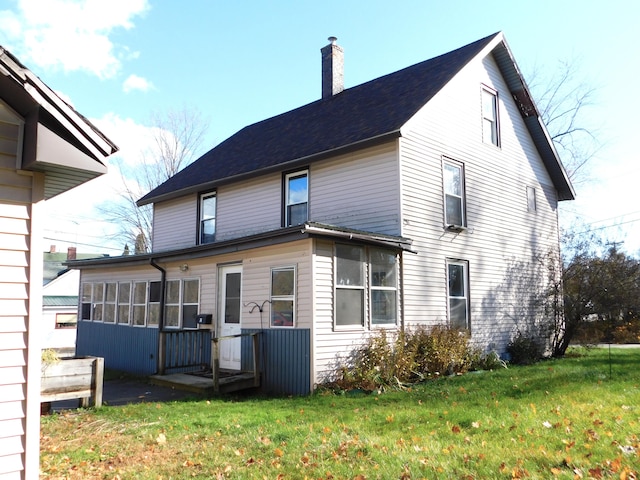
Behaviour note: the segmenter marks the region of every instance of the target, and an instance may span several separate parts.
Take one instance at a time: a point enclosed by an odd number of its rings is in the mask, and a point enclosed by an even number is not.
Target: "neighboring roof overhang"
[[[0,100],[23,119],[23,146],[21,163],[16,167],[22,169],[43,172],[45,176],[45,200],[107,172],[105,161],[106,157],[116,152],[118,147],[84,117],[65,102],[43,82],[22,64],[9,52],[0,46]]]
[[[510,92],[519,108],[527,128],[558,193],[558,200],[575,200],[575,192],[568,175],[561,161],[550,136],[543,122],[529,89],[511,52],[502,34],[500,34],[488,48],[491,52],[506,82]]]
[[[94,269],[125,266],[130,267],[147,265],[153,262],[170,262],[209,257],[291,242],[311,238],[326,238],[344,241],[362,243],[379,246],[399,251],[406,251],[417,253],[411,249],[412,240],[403,237],[367,232],[311,222],[297,226],[284,228],[244,237],[186,248],[138,255],[131,255],[80,260],[72,260],[62,263],[72,269]]]

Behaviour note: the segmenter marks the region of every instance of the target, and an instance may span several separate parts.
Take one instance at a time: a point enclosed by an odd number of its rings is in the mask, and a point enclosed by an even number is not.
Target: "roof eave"
[[[558,196],[558,200],[575,200],[575,191],[565,168],[561,161],[556,149],[543,121],[524,78],[503,36],[499,35],[489,47],[513,98],[518,107],[535,145],[555,186]]]
[[[169,200],[190,194],[197,193],[213,189],[221,185],[257,177],[266,174],[286,170],[318,161],[327,158],[383,143],[401,136],[401,129],[397,128],[386,133],[332,149],[297,158],[264,168],[255,170],[238,175],[231,176],[209,182],[205,182],[182,189],[169,192],[165,194],[150,196],[147,195],[138,200],[137,204],[139,207],[145,205]]]

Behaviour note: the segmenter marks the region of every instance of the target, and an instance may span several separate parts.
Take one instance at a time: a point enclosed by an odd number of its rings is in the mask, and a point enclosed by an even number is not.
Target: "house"
[[[67,252],[57,252],[53,244],[49,250],[43,254],[44,260],[42,300],[43,305],[42,318],[39,330],[41,334],[40,345],[42,349],[54,349],[59,356],[73,356],[75,352],[76,331],[78,307],[78,296],[80,276],[79,270],[72,270],[64,266],[63,262],[70,260],[104,257],[104,255],[88,253],[77,253],[76,247],[68,247]]]
[[[378,328],[397,329],[444,323],[470,331],[474,344],[503,353],[514,332],[541,319],[541,307],[524,297],[548,281],[539,264],[539,257],[558,248],[558,202],[575,198],[570,182],[502,33],[497,33],[453,51],[349,89],[343,86],[343,50],[332,37],[322,53],[322,98],[309,104],[244,128],[140,199],[138,205],[153,205],[154,219],[151,254],[72,262],[81,272],[81,316],[78,326],[78,353],[105,356],[105,366],[141,374],[170,373],[209,362],[211,335],[220,349],[219,367],[233,371],[250,369],[252,362],[258,363],[264,392],[304,394],[329,377],[354,348]],[[259,333],[259,353],[254,357],[247,334]]]
[[[6,50],[0,46],[0,478],[38,479],[39,475],[39,452],[41,345],[43,262],[42,254],[43,202],[106,172],[105,158],[116,150],[115,145]]]

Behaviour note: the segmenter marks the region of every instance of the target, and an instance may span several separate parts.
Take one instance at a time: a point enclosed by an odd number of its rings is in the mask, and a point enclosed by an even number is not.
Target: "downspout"
[[[149,264],[161,272],[160,301],[159,323],[158,327],[159,331],[158,340],[157,369],[159,375],[164,375],[165,357],[165,335],[164,331],[165,309],[166,272],[166,270],[158,265],[152,257]]]

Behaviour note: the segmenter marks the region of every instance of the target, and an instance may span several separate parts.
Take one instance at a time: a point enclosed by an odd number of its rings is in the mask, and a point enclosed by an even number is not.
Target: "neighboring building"
[[[39,329],[41,333],[41,340],[40,344],[42,349],[54,349],[61,356],[73,356],[75,352],[76,332],[78,308],[78,298],[80,274],[79,270],[71,270],[62,264],[69,260],[97,258],[107,256],[98,254],[78,253],[75,247],[69,247],[67,252],[56,252],[53,244],[49,251],[44,253],[43,288],[43,303],[42,322]]]
[[[118,149],[81,115],[65,102],[6,50],[0,47],[0,478],[38,479],[39,475],[39,446],[40,400],[42,296],[43,271],[42,244],[43,202],[106,172],[105,157]]]
[[[346,90],[343,85],[343,52],[333,39],[322,51],[322,99],[242,129],[141,199],[139,205],[154,205],[152,254],[73,262],[72,267],[81,269],[82,315],[78,325],[78,353],[103,356],[106,366],[146,375],[186,367],[171,362],[187,337],[205,336],[203,341],[188,348],[208,354],[208,318],[217,337],[260,332],[262,387],[267,392],[305,394],[330,376],[341,362],[377,328],[399,329],[444,323],[470,331],[474,344],[503,353],[515,330],[540,320],[541,308],[525,297],[549,280],[540,268],[539,257],[558,249],[558,201],[574,199],[573,189],[501,32],[451,52]],[[252,362],[248,340],[221,341],[221,368],[243,370]]]

